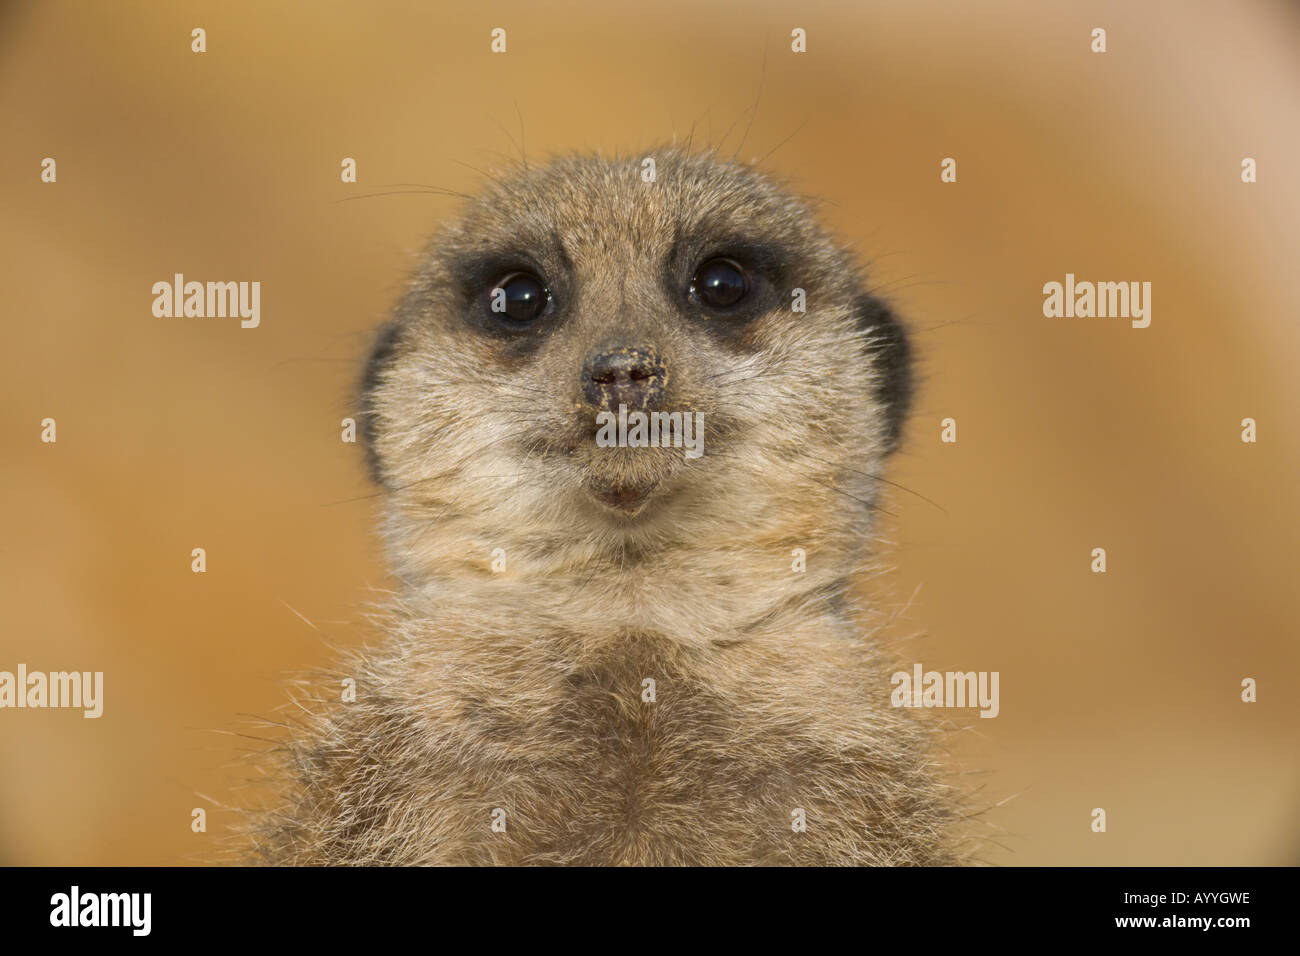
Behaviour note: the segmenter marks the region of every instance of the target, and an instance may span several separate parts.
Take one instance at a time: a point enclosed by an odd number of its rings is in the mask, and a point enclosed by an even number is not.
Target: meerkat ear
[[[897,449],[904,419],[911,407],[913,389],[912,358],[910,345],[905,329],[884,301],[868,294],[863,294],[855,303],[855,316],[858,329],[869,337],[871,357],[881,376],[877,396],[885,411],[888,452]]]
[[[401,335],[402,327],[398,320],[392,319],[380,327],[370,350],[359,386],[358,397],[360,435],[369,475],[377,484],[384,485],[385,481],[381,462],[375,444],[378,425],[378,413],[375,403],[375,393],[385,374],[392,364]]]

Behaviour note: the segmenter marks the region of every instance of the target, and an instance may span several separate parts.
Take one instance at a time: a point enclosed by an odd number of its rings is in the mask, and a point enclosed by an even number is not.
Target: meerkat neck
[[[669,543],[630,536],[522,534],[515,528],[485,533],[481,522],[448,521],[414,541],[407,534],[392,549],[408,600],[424,614],[438,614],[458,605],[473,606],[480,619],[486,613],[506,625],[524,615],[537,623],[594,632],[658,631],[691,642],[733,640],[742,635],[797,629],[801,622],[844,615],[845,593],[862,560],[861,536],[842,533],[793,534],[785,528],[757,528],[744,538],[707,533],[675,535]]]

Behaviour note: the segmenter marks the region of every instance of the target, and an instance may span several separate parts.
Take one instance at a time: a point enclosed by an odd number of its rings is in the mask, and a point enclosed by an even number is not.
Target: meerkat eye
[[[494,316],[515,323],[528,323],[542,315],[551,298],[549,289],[537,276],[524,272],[514,272],[505,276],[491,289],[489,297],[489,309]]]
[[[719,257],[707,260],[698,267],[691,282],[690,291],[691,297],[711,308],[726,308],[736,305],[748,294],[750,287],[749,281],[742,267],[731,259]]]

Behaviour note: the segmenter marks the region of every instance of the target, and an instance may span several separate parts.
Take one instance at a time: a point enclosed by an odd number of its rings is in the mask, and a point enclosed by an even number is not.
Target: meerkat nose
[[[583,365],[582,378],[583,395],[589,403],[598,408],[616,410],[621,404],[635,410],[645,410],[660,407],[666,396],[667,366],[653,346],[645,345],[632,346],[620,345],[610,348],[599,348],[588,355]]]

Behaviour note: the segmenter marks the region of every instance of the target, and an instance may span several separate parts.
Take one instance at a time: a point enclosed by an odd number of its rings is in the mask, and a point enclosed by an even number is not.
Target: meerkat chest
[[[488,773],[492,781],[510,781],[483,795],[498,803],[509,829],[493,834],[495,855],[521,862],[557,862],[674,864],[766,859],[790,838],[792,814],[798,816],[800,787],[808,782],[799,765],[808,745],[754,718],[755,707],[718,692],[680,652],[652,641],[630,642],[606,656],[569,670],[553,688],[554,700],[540,715],[521,724],[496,726],[494,734],[508,753],[495,755]]]

